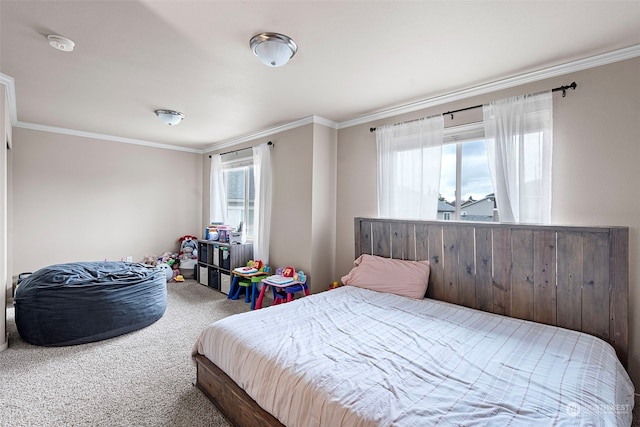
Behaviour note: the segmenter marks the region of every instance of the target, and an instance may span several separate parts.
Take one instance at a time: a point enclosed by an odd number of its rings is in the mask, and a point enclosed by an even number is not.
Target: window
[[[254,222],[254,201],[255,197],[254,176],[254,171],[251,148],[226,154],[222,156],[227,203],[227,223],[233,227],[237,227],[242,224],[246,233],[247,239],[252,239],[254,234],[253,226]]]
[[[549,223],[551,218],[552,117],[553,113],[551,91],[509,98],[483,105],[483,121],[444,129],[441,116],[434,116],[375,129],[378,154],[378,216],[426,219],[435,216],[439,219],[452,218],[451,210],[455,220],[536,223]]]
[[[439,180],[444,126],[442,116],[434,116],[391,126],[386,126],[376,131],[377,164],[378,178],[378,216],[423,219],[434,219],[438,211]]]
[[[445,138],[442,153],[440,188],[440,200],[438,217],[447,220],[454,216],[457,220],[478,221],[497,221],[494,191],[490,173],[482,123],[452,127],[445,130]]]

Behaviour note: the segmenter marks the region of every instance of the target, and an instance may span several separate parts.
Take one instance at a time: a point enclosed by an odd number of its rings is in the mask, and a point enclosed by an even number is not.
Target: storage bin
[[[228,247],[220,247],[220,264],[221,268],[226,270],[230,270],[230,252]]]
[[[209,282],[208,286],[214,289],[219,290],[219,282],[218,284],[219,277],[218,270],[213,268],[210,268],[208,273],[209,275]]]
[[[208,286],[208,281],[209,277],[208,272],[208,268],[206,267],[200,266],[199,268],[198,277],[199,283],[204,284],[202,285]]]
[[[213,248],[213,265],[219,266],[220,265],[219,258],[219,247],[218,245],[214,245]]]
[[[194,259],[188,259],[186,260],[182,260],[179,267],[181,275],[186,279],[190,279],[194,278],[194,267],[196,264],[196,260]]]
[[[205,244],[200,243],[199,245],[198,252],[199,261],[203,263],[208,263],[208,257],[207,259],[208,250],[208,246]]]
[[[229,274],[225,274],[224,273],[220,274],[221,278],[221,282],[220,289],[221,292],[228,295],[230,291],[231,283],[231,279]]]

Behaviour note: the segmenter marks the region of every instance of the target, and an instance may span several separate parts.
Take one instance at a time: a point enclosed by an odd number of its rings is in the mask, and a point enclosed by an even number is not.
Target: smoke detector
[[[58,35],[48,35],[47,38],[49,41],[50,46],[60,51],[69,52],[73,51],[75,44],[72,40]]]

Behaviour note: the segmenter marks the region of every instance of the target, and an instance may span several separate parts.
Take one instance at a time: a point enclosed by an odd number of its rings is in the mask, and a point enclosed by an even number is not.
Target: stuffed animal
[[[146,255],[141,262],[143,264],[149,265],[152,266],[156,266],[157,264],[157,257],[154,255]]]
[[[165,263],[169,265],[170,267],[175,261],[176,258],[177,260],[178,254],[176,253],[164,252],[162,256],[158,259],[158,263]]]
[[[197,258],[197,237],[189,235],[185,235],[179,239],[180,245],[180,254],[181,259],[193,259]]]
[[[190,260],[197,259],[198,257],[197,253],[197,249],[194,249],[189,246],[186,246],[182,251],[181,255],[179,257],[180,260]]]
[[[172,280],[173,276],[173,269],[166,263],[161,263],[156,266],[165,274],[166,278],[167,282],[168,281]]]

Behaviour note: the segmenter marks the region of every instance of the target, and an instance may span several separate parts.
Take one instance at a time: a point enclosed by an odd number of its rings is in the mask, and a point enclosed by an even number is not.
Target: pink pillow
[[[423,299],[427,290],[430,267],[429,261],[411,261],[392,259],[372,255],[364,254],[354,261],[355,267],[345,276],[340,279],[346,285],[350,285],[377,291],[391,293],[418,299]]]

